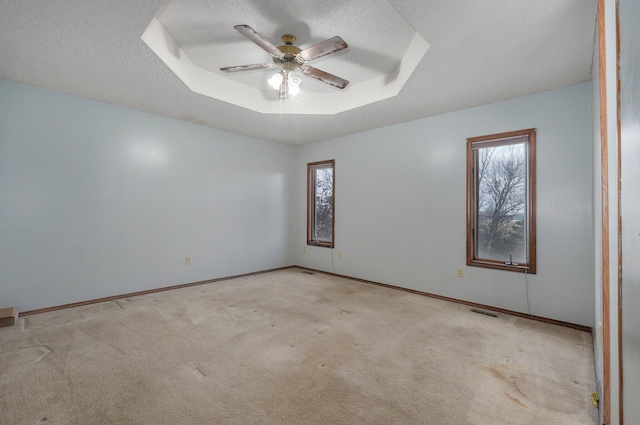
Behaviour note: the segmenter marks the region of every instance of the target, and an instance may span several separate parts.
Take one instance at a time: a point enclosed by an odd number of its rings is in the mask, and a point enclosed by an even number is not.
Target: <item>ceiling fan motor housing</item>
[[[298,67],[303,64],[303,60],[297,56],[302,50],[293,44],[296,40],[295,36],[291,34],[285,34],[282,36],[282,40],[285,44],[277,48],[283,53],[284,57],[280,58],[276,57],[273,57],[273,62],[282,67],[287,70],[292,70]]]

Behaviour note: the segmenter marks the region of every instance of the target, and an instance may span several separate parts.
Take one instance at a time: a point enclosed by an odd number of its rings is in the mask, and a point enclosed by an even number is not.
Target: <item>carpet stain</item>
[[[524,379],[518,376],[512,375],[507,376],[507,375],[495,368],[490,366],[486,366],[486,368],[493,376],[495,378],[511,386],[524,398],[528,398],[526,394],[519,388],[517,381],[519,379]]]
[[[518,386],[516,381],[514,380],[512,380],[513,385],[516,390],[524,397],[527,398],[527,396]]]
[[[505,392],[505,396],[512,401],[521,406],[528,409],[528,407],[524,405],[524,404],[514,397]]]
[[[489,369],[488,370],[495,378],[506,382],[507,380],[506,376],[504,376],[501,372],[496,369],[492,367],[489,366],[485,368]]]

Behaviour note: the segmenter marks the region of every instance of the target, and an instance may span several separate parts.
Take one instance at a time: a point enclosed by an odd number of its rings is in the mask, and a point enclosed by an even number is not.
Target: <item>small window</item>
[[[467,139],[467,265],[530,273],[536,273],[535,189],[535,129],[519,131],[471,138]]]
[[[332,248],[334,247],[334,171],[335,160],[316,162],[308,164],[308,203],[307,226],[307,244]]]

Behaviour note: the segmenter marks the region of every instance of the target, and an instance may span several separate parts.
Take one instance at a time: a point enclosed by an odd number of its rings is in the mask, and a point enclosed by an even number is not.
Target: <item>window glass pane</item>
[[[526,203],[527,173],[526,142],[501,146],[475,148],[476,186],[476,258],[504,261],[506,263],[527,263],[527,207]]]
[[[315,241],[331,242],[332,238],[333,214],[333,168],[318,168],[313,170],[314,176],[315,197],[314,232],[313,237]]]
[[[536,203],[535,199],[536,185],[536,128],[468,138],[467,141],[467,265],[481,267],[535,274],[537,266],[536,257]]]

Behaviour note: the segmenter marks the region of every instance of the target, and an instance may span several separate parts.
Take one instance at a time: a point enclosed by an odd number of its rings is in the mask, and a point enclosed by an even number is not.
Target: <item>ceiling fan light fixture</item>
[[[302,81],[300,77],[295,73],[294,72],[290,72],[288,78],[288,94],[291,96],[297,96],[301,91],[300,86]]]
[[[293,71],[284,70],[271,76],[267,81],[270,87],[280,92],[280,97],[293,97],[299,95],[301,91],[300,87],[302,80],[298,74]]]
[[[272,76],[272,77],[268,79],[268,83],[273,89],[278,90],[280,89],[280,86],[283,80],[283,76],[282,73],[277,73]]]

